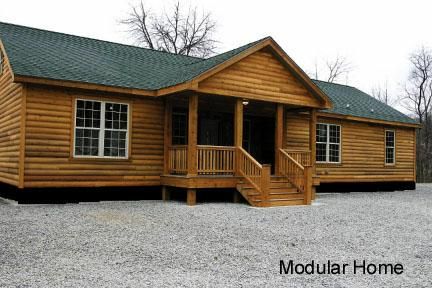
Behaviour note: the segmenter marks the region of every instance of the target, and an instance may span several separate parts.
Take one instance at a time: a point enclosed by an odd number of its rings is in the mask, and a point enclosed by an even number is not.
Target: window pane
[[[339,145],[335,144],[329,144],[329,162],[339,162]]]
[[[326,161],[326,144],[317,143],[316,146],[316,161],[322,162]]]
[[[327,142],[327,125],[321,124],[317,124],[316,138],[316,142]]]
[[[394,131],[386,131],[386,146],[390,147],[394,147]]]
[[[332,143],[340,143],[340,126],[332,125],[330,125],[329,128],[329,142]]]
[[[393,164],[394,162],[394,148],[386,148],[386,163],[389,164]]]
[[[109,130],[105,132],[104,147],[104,156],[115,157],[126,157],[126,152],[127,132],[123,131],[109,131]]]
[[[99,146],[98,148],[99,138],[99,131],[97,130],[84,129],[80,128],[76,128],[75,135],[75,155],[80,156],[97,156],[98,154]]]
[[[99,128],[100,126],[100,103],[95,101],[94,101],[77,100],[76,115],[76,127]]]

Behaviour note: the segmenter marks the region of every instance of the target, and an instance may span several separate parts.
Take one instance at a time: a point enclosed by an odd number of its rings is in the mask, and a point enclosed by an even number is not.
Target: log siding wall
[[[217,73],[209,78],[199,83],[199,87],[198,91],[215,94],[230,96],[245,97],[245,98],[297,105],[317,107],[321,107],[319,100],[312,95],[287,69],[273,54],[263,49],[248,56],[242,60]]]
[[[318,123],[331,123],[341,125],[341,164],[327,164],[316,163],[316,173],[320,178],[320,182],[356,182],[363,181],[367,182],[376,181],[415,181],[415,129],[392,126],[379,125],[324,117],[318,117]],[[309,131],[309,115],[302,113],[292,113],[288,112],[286,118],[286,140],[285,147],[289,149],[308,149]],[[396,133],[396,165],[385,165],[385,145],[384,138],[386,129],[393,129]]]
[[[39,86],[28,86],[27,95],[25,163],[24,187],[61,187],[124,186],[137,186],[160,185],[160,176],[163,171],[163,156],[164,146],[163,133],[164,105],[162,99],[143,98],[117,95],[88,93],[77,90]],[[74,121],[74,108],[76,98],[130,103],[130,126],[129,159],[76,159],[72,158]]]
[[[11,185],[18,186],[20,181],[19,177],[20,173],[20,141],[22,125],[21,120],[21,111],[23,95],[23,85],[13,83],[13,77],[7,61],[7,57],[3,57],[3,63],[0,63],[4,69],[0,77],[0,181]]]

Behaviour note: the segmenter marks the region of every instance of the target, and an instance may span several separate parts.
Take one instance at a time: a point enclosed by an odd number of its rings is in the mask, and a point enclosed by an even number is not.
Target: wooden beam
[[[198,120],[198,95],[196,94],[189,95],[188,125],[188,176],[193,176],[197,175],[197,136],[198,130],[197,132]]]
[[[234,134],[235,132],[234,139],[234,146],[238,147],[242,147],[243,137],[243,103],[242,99],[237,99],[235,103],[235,110],[234,125],[235,129]]]
[[[168,170],[169,152],[169,147],[172,143],[172,104],[169,98],[166,98],[165,100],[164,127],[164,173],[166,176],[169,172]]]
[[[240,201],[240,195],[241,195],[239,191],[235,190],[233,192],[233,203],[240,203],[241,199]]]
[[[311,166],[307,166],[303,168],[305,173],[304,175],[305,179],[304,178],[305,188],[304,203],[305,205],[309,205],[311,204],[312,196],[312,182],[313,178],[312,175],[313,171],[313,167]]]
[[[277,104],[276,112],[275,127],[275,174],[278,175],[280,174],[279,167],[279,149],[283,149],[283,145],[284,123],[284,105],[282,104]]]
[[[187,189],[187,205],[190,206],[195,206],[196,204],[196,189]]]
[[[168,186],[162,186],[162,199],[163,201],[167,201],[170,200],[170,192]]]
[[[317,116],[316,109],[311,109],[310,112],[309,131],[309,148],[311,152],[311,165],[313,168],[313,173],[315,173],[316,152],[316,132]]]
[[[234,120],[234,146],[236,147],[242,147],[243,139],[243,103],[242,99],[237,99],[235,103]],[[236,150],[236,156],[235,167],[236,175],[238,175],[238,170],[239,172],[238,165],[239,161],[238,157],[240,154]],[[235,149],[238,150],[237,148]]]
[[[263,164],[262,166],[261,185],[261,190],[262,196],[261,194],[262,200],[262,207],[269,207],[270,205],[269,200],[271,176],[271,165],[267,164]]]

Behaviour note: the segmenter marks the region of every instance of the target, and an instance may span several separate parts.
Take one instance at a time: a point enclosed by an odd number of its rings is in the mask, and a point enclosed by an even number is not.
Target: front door
[[[218,132],[219,128],[219,121],[220,120],[216,119],[203,118],[201,122],[200,133],[200,141],[199,141],[201,145],[217,145],[219,142]]]
[[[263,164],[270,164],[274,166],[275,132],[275,119],[271,117],[247,116],[244,118],[243,129],[243,148],[247,151],[259,162]]]

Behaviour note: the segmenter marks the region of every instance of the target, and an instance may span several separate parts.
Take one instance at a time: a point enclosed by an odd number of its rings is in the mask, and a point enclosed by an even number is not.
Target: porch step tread
[[[251,184],[243,179],[239,179],[239,180],[236,186],[237,189],[241,194],[252,206],[261,207],[283,206],[296,205],[304,205],[304,194],[300,192],[297,188],[290,183],[286,177],[282,176],[278,176],[272,175],[270,179],[269,188],[269,192],[267,200],[262,199],[263,195],[256,190]]]
[[[292,199],[288,200],[282,200],[274,201],[270,202],[270,206],[274,207],[277,206],[284,206],[299,205],[303,205],[304,203],[304,199]]]

